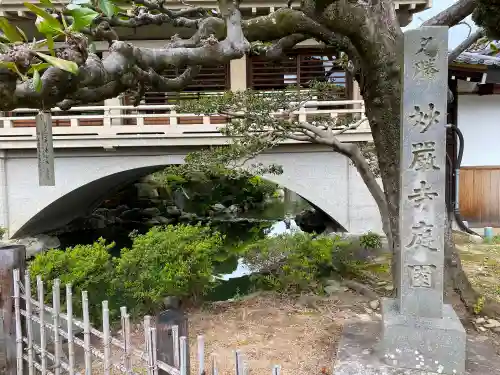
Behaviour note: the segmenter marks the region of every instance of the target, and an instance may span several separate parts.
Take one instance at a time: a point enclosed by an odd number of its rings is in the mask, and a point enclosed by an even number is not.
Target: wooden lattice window
[[[147,92],[141,102],[141,104],[148,105],[172,105],[176,104],[180,101],[197,99],[205,95],[220,93],[230,89],[230,83],[229,64],[213,67],[203,67],[200,72],[190,85],[186,87],[180,92],[167,93],[163,92]],[[153,118],[145,118],[144,123],[148,125],[165,125],[170,123],[168,118],[157,117]],[[200,117],[181,117],[178,122],[180,124],[196,124],[200,122]],[[171,69],[161,74],[168,78],[174,78],[182,74],[183,69]],[[170,110],[160,109],[140,110],[140,112],[150,114],[161,114],[168,113]],[[210,122],[214,124],[225,123],[225,118],[218,116],[210,116]],[[131,97],[124,97],[123,103],[126,105],[131,105],[133,101]],[[136,124],[136,119],[127,119],[126,124]]]
[[[271,61],[259,56],[251,56],[248,60],[248,67],[247,67],[249,87],[255,90],[271,90],[282,89],[292,85],[300,85],[301,88],[307,89],[312,81],[328,81],[337,85],[339,89],[338,92],[339,99],[344,98],[350,98],[351,90],[350,80],[346,71],[340,67],[334,52],[328,53],[324,51],[304,50],[298,49],[290,51],[283,59],[276,61]]]
[[[210,67],[203,67],[200,72],[190,85],[183,88],[182,92],[176,93],[154,92],[147,92],[142,102],[144,104],[174,104],[178,102],[178,100],[187,100],[191,98],[196,98],[207,93],[216,93],[231,89],[230,88],[229,63],[222,66]],[[162,75],[168,78],[175,78],[182,74],[183,69],[172,68],[162,73]],[[127,104],[132,104],[132,100],[129,98],[125,98],[124,103]]]

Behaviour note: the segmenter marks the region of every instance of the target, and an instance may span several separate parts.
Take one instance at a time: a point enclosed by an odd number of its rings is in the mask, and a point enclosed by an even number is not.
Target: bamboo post
[[[45,316],[44,291],[44,287],[43,282],[39,274],[36,279],[37,283],[38,301],[39,305],[40,335],[40,346],[41,368],[41,374],[46,375],[47,373],[46,343]]]
[[[173,352],[174,366],[177,370],[180,366],[180,361],[179,354],[180,356],[179,349],[179,326],[176,325],[172,327]]]
[[[90,341],[90,327],[89,306],[88,295],[87,291],[82,291],[82,308],[83,312],[84,332],[84,347],[85,375],[91,375],[92,369],[92,355]]]
[[[103,331],[103,336],[104,358],[103,364],[104,368],[104,375],[110,375],[111,362],[110,341],[110,333],[109,316],[109,312],[108,301],[102,301],[102,309]]]
[[[67,321],[68,345],[68,355],[69,375],[74,375],[75,359],[74,347],[73,332],[73,315],[72,292],[72,288],[70,284],[66,284],[66,299]]]
[[[188,354],[187,347],[187,339],[185,336],[181,336],[183,337],[180,337],[180,375],[187,375],[187,352]]]
[[[126,374],[128,375],[132,372],[131,364],[131,360],[130,362],[131,357],[130,324],[130,317],[127,312],[127,307],[120,307],[121,316],[122,332],[123,336],[124,346],[124,365],[126,370]]]
[[[204,337],[200,334],[197,338],[198,348],[197,346],[198,352],[198,373],[199,375],[203,375],[205,370],[204,355]]]
[[[153,375],[158,375],[157,356],[157,335],[156,328],[151,326],[149,335],[150,339],[150,344],[152,356],[152,369]]]
[[[211,375],[218,375],[218,371],[217,356],[216,354],[212,353],[210,357],[211,357]]]
[[[23,340],[21,323],[20,300],[21,299],[20,294],[20,273],[19,269],[13,269],[14,283],[14,300],[16,335],[16,346],[17,368],[17,374],[23,374]]]
[[[147,370],[147,374],[149,375],[153,375],[152,372],[152,353],[150,336],[151,318],[150,316],[145,316],[144,319],[144,332],[146,351],[148,359]]]
[[[32,301],[31,278],[28,270],[25,274],[25,294],[26,316],[27,340],[28,369],[28,375],[34,375],[34,361],[33,338]]]
[[[56,278],[53,282],[52,292],[53,296],[53,308],[54,340],[54,354],[55,358],[54,365],[54,375],[61,375],[61,345],[59,332],[60,304],[60,280]]]

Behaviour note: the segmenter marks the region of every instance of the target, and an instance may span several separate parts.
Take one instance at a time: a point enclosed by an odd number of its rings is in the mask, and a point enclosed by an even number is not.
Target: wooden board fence
[[[156,329],[150,316],[145,316],[143,322],[145,350],[139,350],[133,347],[131,341],[131,319],[126,307],[120,307],[122,340],[112,337],[110,326],[108,301],[102,301],[102,331],[95,329],[90,322],[88,292],[82,291],[82,321],[74,317],[72,288],[69,284],[65,286],[66,300],[65,313],[62,312],[60,300],[61,288],[59,279],[53,280],[52,295],[52,306],[47,306],[44,301],[44,283],[40,277],[36,278],[36,299],[32,295],[30,274],[26,270],[23,283],[20,271],[16,268],[13,272],[14,290],[14,307],[16,342],[16,357],[17,375],[73,375],[112,374],[145,375],[136,368],[146,369],[146,375],[159,375],[160,370],[170,375],[185,375],[189,373],[187,366],[188,344],[186,337],[179,337],[177,326],[172,327],[172,336],[174,352],[172,366],[157,359],[157,338]],[[205,375],[205,345],[203,336],[197,336],[198,375]],[[235,375],[248,375],[248,366],[241,352],[235,350]],[[218,375],[217,358],[213,353],[210,357],[209,374]],[[77,348],[83,349],[83,360],[79,365],[75,353]],[[272,375],[280,375],[280,366],[275,366],[272,370]],[[101,342],[101,349],[92,343],[93,336]],[[113,350],[118,350],[121,354],[118,359],[112,355]],[[102,363],[101,369],[96,371],[95,364],[96,360]],[[83,340],[77,336],[78,330],[83,334]]]

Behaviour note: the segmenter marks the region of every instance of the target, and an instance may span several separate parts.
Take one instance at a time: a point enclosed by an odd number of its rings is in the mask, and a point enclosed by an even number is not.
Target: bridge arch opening
[[[75,220],[90,215],[104,201],[109,197],[126,187],[137,182],[142,178],[164,169],[170,165],[161,164],[159,165],[147,166],[125,170],[102,177],[80,186],[55,200],[36,214],[18,230],[14,234],[11,238],[19,238],[32,236],[43,233],[52,232],[65,226]],[[264,176],[265,179],[271,182],[293,191],[299,196],[309,203],[318,213],[317,218],[327,219],[331,217],[325,213],[306,196],[300,192],[288,187],[278,178],[272,178],[275,176]],[[346,231],[345,227],[335,220],[331,220],[336,224],[339,231]]]

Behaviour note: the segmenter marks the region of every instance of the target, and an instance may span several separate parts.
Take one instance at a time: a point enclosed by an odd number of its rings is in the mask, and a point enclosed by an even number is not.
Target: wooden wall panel
[[[480,227],[489,226],[500,227],[500,167],[495,166],[493,167],[465,167],[460,169],[459,202],[460,212],[464,220],[468,221],[470,226],[475,227]]]

